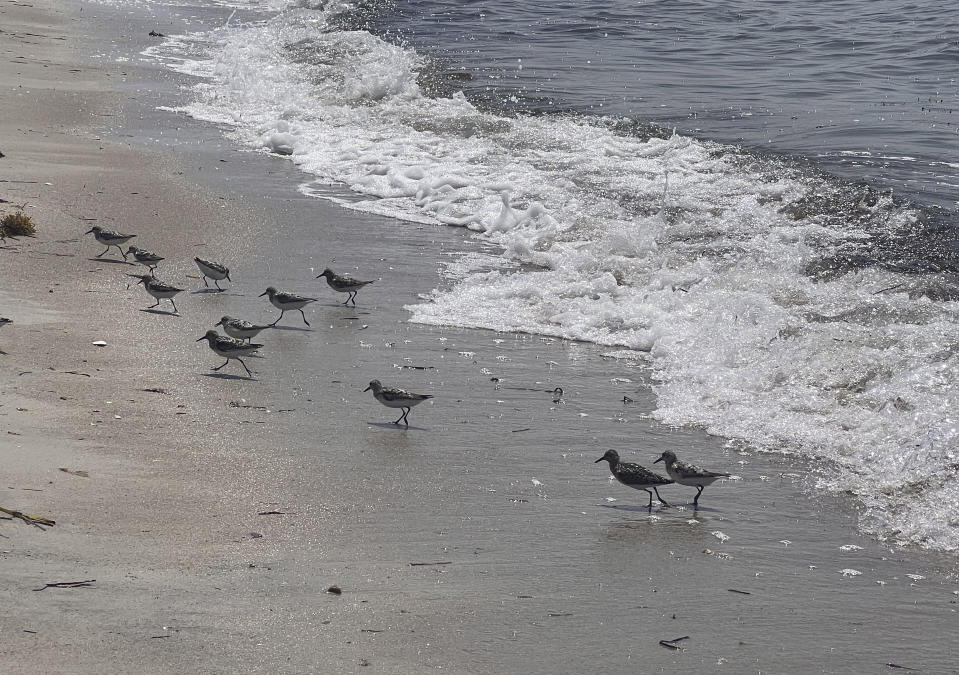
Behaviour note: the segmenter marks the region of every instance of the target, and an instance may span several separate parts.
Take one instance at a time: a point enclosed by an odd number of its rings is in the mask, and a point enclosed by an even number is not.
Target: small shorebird
[[[598,463],[604,460],[608,461],[610,470],[613,476],[622,484],[635,489],[646,491],[649,495],[648,509],[652,507],[653,492],[650,492],[649,487],[655,492],[658,500],[664,505],[669,505],[658,493],[657,487],[674,483],[675,482],[634,463],[621,462],[617,450],[610,449],[600,458],[593,463]]]
[[[277,308],[281,310],[281,314],[279,318],[269,326],[275,326],[282,318],[286,310],[296,310],[300,311],[306,326],[310,325],[306,319],[302,309],[306,305],[311,302],[316,302],[315,298],[300,296],[286,291],[278,290],[270,285],[261,296],[268,295],[271,303]]]
[[[14,322],[10,319],[5,317],[0,317],[0,326],[13,323]],[[0,354],[7,354],[1,348],[0,350]]]
[[[715,472],[706,470],[678,459],[672,451],[667,450],[662,453],[661,457],[653,462],[657,463],[663,461],[671,479],[679,484],[698,487],[698,492],[694,499],[694,506],[698,505],[698,500],[704,488],[720,478],[729,477],[729,473]]]
[[[208,288],[207,278],[213,279],[218,290],[225,290],[218,286],[218,280],[226,279],[231,281],[229,274],[229,269],[224,265],[195,256],[194,260],[203,276],[204,285]]]
[[[119,246],[137,235],[125,234],[103,228],[97,225],[88,230],[85,234],[93,233],[95,240],[108,247],[104,251],[96,257],[101,257],[108,252],[111,247],[117,247],[125,261],[127,256]]]
[[[350,277],[337,274],[328,268],[315,278],[325,277],[329,287],[338,292],[348,293],[348,299],[341,304],[347,304],[352,301],[352,305],[356,305],[355,298],[359,289],[368,284],[373,283],[373,280],[365,281],[354,279]]]
[[[261,348],[263,344],[248,343],[235,338],[220,335],[214,330],[208,330],[203,337],[198,338],[196,342],[207,340],[212,352],[226,359],[225,363],[212,369],[216,371],[227,365],[231,359],[238,360],[251,378],[252,373],[240,357],[249,355]]]
[[[158,263],[166,259],[148,250],[141,249],[135,246],[129,246],[127,253],[132,255],[136,261],[145,266],[150,270],[151,274],[155,276],[155,269]]]
[[[155,307],[159,305],[161,299],[169,299],[176,313],[178,313],[173,297],[184,289],[170,285],[160,281],[151,275],[144,275],[128,274],[128,276],[139,279],[138,284],[142,284],[147,292],[158,301],[146,309]]]
[[[362,391],[372,391],[375,399],[387,407],[403,409],[403,414],[393,423],[397,425],[402,421],[409,427],[407,416],[411,408],[425,400],[433,398],[433,395],[412,393],[402,389],[390,387],[385,387],[377,380],[372,380],[367,388]]]
[[[229,316],[223,316],[220,321],[213,325],[218,326],[222,326],[224,331],[229,336],[236,339],[244,339],[249,341],[263,330],[271,327],[267,325],[257,325],[241,319],[233,318]]]

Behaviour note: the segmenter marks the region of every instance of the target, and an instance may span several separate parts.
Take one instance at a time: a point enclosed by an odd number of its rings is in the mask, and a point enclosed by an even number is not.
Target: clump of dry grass
[[[18,212],[4,216],[0,222],[0,237],[35,236],[36,228],[31,218],[20,210]]]

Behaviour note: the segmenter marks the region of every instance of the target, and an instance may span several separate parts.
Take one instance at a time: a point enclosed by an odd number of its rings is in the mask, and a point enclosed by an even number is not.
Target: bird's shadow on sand
[[[229,289],[205,288],[199,288],[201,289],[194,290],[191,294],[213,294],[224,293]]]
[[[230,380],[239,380],[254,381],[257,379],[252,376],[242,376],[228,373],[212,372],[210,373],[201,373],[202,376],[219,379]]]
[[[695,506],[691,503],[680,504],[672,501],[668,506],[654,501],[652,507],[648,507],[644,505],[622,504],[599,504],[600,507],[621,511],[638,512],[649,513],[653,511],[663,511],[670,510],[671,513],[680,515],[690,512],[694,515],[699,512],[708,513],[720,513],[719,509],[700,506]]]
[[[107,263],[129,265],[131,266],[135,264],[125,260],[120,260],[111,258],[99,257],[88,258],[90,261]]]
[[[413,430],[420,431],[428,431],[427,428],[410,425],[400,424],[398,425],[392,422],[374,422],[370,421],[366,423],[370,426],[386,429],[391,429],[405,431]]]
[[[178,318],[182,316],[177,312],[170,311],[166,310],[162,310],[151,308],[142,308],[138,311],[154,314],[161,315],[174,316]]]
[[[286,326],[273,325],[269,327],[275,330],[295,331],[304,332],[311,332],[314,330],[310,327]]]

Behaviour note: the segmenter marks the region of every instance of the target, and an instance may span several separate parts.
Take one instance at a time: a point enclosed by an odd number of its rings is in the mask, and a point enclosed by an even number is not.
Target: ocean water
[[[780,2],[607,2],[551,4],[423,2],[156,2],[222,12],[143,54],[193,78],[188,103],[174,109],[218,124],[241,147],[286,156],[304,171],[303,193],[397,219],[397,227],[432,221],[460,228],[489,245],[447,266],[447,283],[407,308],[412,322],[559,336],[608,346],[610,355],[645,359],[655,381],[656,417],[665,424],[701,427],[740,446],[818,459],[817,489],[854,494],[862,504],[861,528],[883,540],[959,551],[959,501],[957,205],[959,201],[956,58],[959,53],[959,9],[928,2],[837,2],[824,9]]]

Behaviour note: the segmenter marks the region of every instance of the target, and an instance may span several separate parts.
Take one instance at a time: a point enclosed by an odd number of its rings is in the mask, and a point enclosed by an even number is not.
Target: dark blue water
[[[807,158],[831,172],[948,212],[953,220],[959,196],[959,4],[923,0],[912,3],[852,0],[826,3],[738,0],[719,3],[706,0],[671,0],[538,3],[520,3],[504,1],[410,0],[379,11],[375,26],[382,36],[409,45],[436,61],[452,86],[462,88],[471,100],[502,109],[537,113],[564,111],[635,118],[710,139]]]

